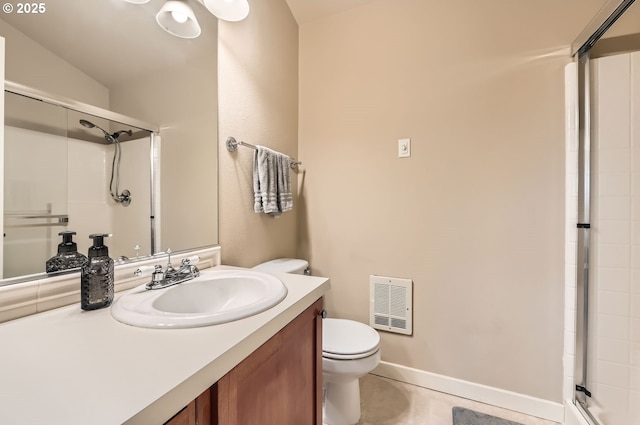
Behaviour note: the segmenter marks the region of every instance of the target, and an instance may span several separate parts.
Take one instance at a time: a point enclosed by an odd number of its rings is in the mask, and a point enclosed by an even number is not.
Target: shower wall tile
[[[611,196],[609,197],[601,197],[601,200],[597,207],[598,217],[601,220],[630,220],[630,200],[628,196]]]
[[[598,175],[599,183],[599,190],[600,196],[604,196],[627,197],[630,190],[630,180],[628,171],[622,174],[618,168],[617,173],[609,173]],[[626,150],[627,154],[628,156],[628,150]]]
[[[640,367],[640,343],[633,342],[632,344],[631,342],[630,353],[630,366],[635,367]]]
[[[637,367],[633,366],[635,367],[630,367],[629,382],[630,380],[630,389],[636,391],[640,391],[640,367]]]
[[[628,340],[624,339],[601,338],[597,350],[597,355],[599,360],[613,363],[624,364],[629,363],[630,349],[630,344]]]
[[[631,264],[631,269],[634,270],[640,270],[640,246],[636,244],[631,246],[631,253],[630,251],[631,260],[630,258]]]
[[[627,186],[628,188],[629,174],[631,167],[630,157],[632,150],[626,145],[622,147],[612,147],[608,145],[604,146],[600,144],[597,161],[600,170],[602,170],[604,175],[609,174],[620,174],[624,175],[624,180],[627,180]],[[626,196],[627,193],[623,194]]]
[[[597,335],[606,335],[607,337],[602,339],[608,341],[614,339],[627,340],[630,332],[630,323],[627,317],[625,316],[609,314],[602,314],[598,317],[597,328]],[[627,351],[629,347],[627,343]],[[628,355],[624,357],[628,359]]]
[[[565,317],[565,331],[574,332],[575,332],[576,326],[576,321],[575,314],[566,314]]]
[[[640,318],[640,294],[634,294],[630,296],[630,316],[633,318]]]
[[[600,219],[598,228],[595,232],[598,237],[598,241],[603,244],[629,244],[631,241],[631,236],[629,231],[630,223],[628,220],[610,220]]]
[[[631,221],[630,226],[630,236],[631,242],[635,245],[640,246],[640,220],[636,219],[635,219]]]
[[[571,399],[574,391],[575,349],[576,334],[575,327],[569,329],[566,325],[570,316],[575,318],[576,314],[577,235],[576,226],[578,215],[578,167],[577,106],[575,101],[577,97],[577,77],[576,66],[574,62],[565,67],[565,97],[566,143],[565,168],[566,172],[565,183],[565,295],[565,323],[563,369],[565,378],[563,382],[563,395],[565,399]]]
[[[594,390],[594,398],[596,400],[597,405],[606,407],[606,415],[609,424],[628,424],[626,417],[629,410],[629,390],[624,387],[613,386],[602,384],[598,384]]]
[[[598,363],[598,368],[596,374],[596,378],[598,383],[603,385],[618,388],[627,388],[629,384],[629,365],[600,360]],[[618,397],[622,399],[626,398],[626,394],[620,394]],[[608,391],[615,391],[611,387]]]
[[[633,269],[635,270],[631,270],[631,287],[630,289],[632,294],[640,294],[640,270],[638,269]]]
[[[631,190],[630,192],[632,196],[636,197],[640,196],[640,170],[638,165],[634,165],[631,171],[630,175],[629,180],[631,184]],[[633,154],[636,156],[640,156],[636,151],[640,151],[636,145],[632,151],[637,153]]]
[[[599,315],[612,315],[629,316],[630,311],[629,304],[628,295],[624,293],[608,291],[598,291],[597,308]]]
[[[640,318],[631,318],[630,323],[630,340],[634,342],[639,342],[640,344]]]
[[[568,265],[573,266],[567,268],[566,272],[573,275],[573,279],[575,280],[576,269],[575,268],[576,260],[577,246],[576,242],[566,240],[565,249],[565,259]],[[570,278],[572,276],[566,276]]]
[[[640,197],[636,195],[636,196],[632,197],[631,200],[631,206],[630,217],[632,221],[636,221],[640,220]],[[640,182],[636,184],[640,186]]]
[[[603,268],[598,269],[598,283],[601,290],[616,292],[628,292],[630,283],[630,274],[627,268]]]
[[[104,145],[69,139],[68,150],[69,165],[68,184],[68,202],[81,202],[106,203],[107,199],[107,195],[108,183],[106,175],[106,151]]]
[[[630,260],[629,245],[621,244],[598,244],[597,251],[598,258],[596,264],[599,267],[621,268],[628,269],[630,266]]]

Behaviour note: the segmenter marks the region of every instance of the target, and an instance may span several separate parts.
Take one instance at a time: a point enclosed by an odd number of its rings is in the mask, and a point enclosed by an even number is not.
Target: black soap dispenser
[[[57,254],[46,262],[46,272],[49,273],[65,270],[73,269],[82,267],[87,261],[87,257],[77,251],[77,244],[71,239],[77,232],[69,231],[64,231],[57,234],[63,237],[62,241],[58,246]]]
[[[109,306],[112,303],[114,295],[114,261],[109,256],[108,251],[108,247],[104,245],[104,238],[112,235],[107,234],[93,234],[89,236],[93,240],[93,244],[88,251],[88,262],[82,267],[81,280],[81,308],[84,310],[93,310]]]

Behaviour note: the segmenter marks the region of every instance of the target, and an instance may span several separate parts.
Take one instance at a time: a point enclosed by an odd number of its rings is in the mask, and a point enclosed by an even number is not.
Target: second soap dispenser
[[[77,233],[73,231],[64,231],[57,234],[63,237],[62,241],[58,246],[57,254],[46,262],[46,272],[49,273],[78,268],[82,267],[87,261],[87,257],[77,252],[77,245],[71,238]]]
[[[114,261],[109,256],[108,247],[104,245],[104,238],[112,235],[108,234],[93,234],[89,236],[93,240],[93,244],[88,251],[88,262],[82,267],[81,280],[81,308],[84,310],[93,310],[109,306],[112,302],[114,297]]]

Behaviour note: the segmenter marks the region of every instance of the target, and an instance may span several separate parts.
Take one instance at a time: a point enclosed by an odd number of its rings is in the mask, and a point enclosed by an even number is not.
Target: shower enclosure
[[[80,252],[86,253],[91,242],[88,236],[94,233],[108,233],[113,235],[109,244],[111,257],[124,261],[153,254],[157,251],[155,234],[156,198],[152,195],[158,182],[153,173],[159,139],[155,126],[106,110],[48,94],[5,81],[5,117],[3,149],[4,156],[3,179],[3,243],[0,247],[0,278],[11,281],[44,273],[46,260],[56,254],[62,230],[76,232],[74,239]],[[117,184],[121,181],[127,189],[120,192]]]
[[[629,16],[633,0],[608,2],[574,44],[577,73],[578,116],[577,131],[577,215],[573,221],[577,234],[575,329],[575,368],[573,376],[573,401],[582,415],[584,423],[592,425],[623,425],[640,424],[640,45],[637,34],[607,38],[604,49],[598,40],[624,15]],[[636,34],[640,29],[636,20],[633,24]]]

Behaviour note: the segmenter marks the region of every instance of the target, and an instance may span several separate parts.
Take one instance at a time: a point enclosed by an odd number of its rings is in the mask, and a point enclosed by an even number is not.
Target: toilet
[[[361,415],[360,404],[359,378],[371,372],[380,362],[380,338],[378,333],[371,327],[363,323],[346,319],[324,318],[323,323],[323,351],[322,355],[323,375],[323,425],[354,425],[358,423]],[[253,267],[254,270],[265,272],[280,272],[302,274],[308,270],[308,261],[297,259],[282,258],[269,261]]]

